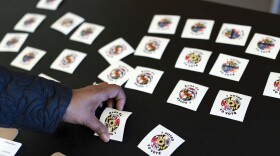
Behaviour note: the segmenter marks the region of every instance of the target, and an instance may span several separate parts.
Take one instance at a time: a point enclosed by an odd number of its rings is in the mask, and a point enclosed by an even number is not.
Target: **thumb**
[[[108,130],[98,119],[96,116],[93,116],[93,119],[88,122],[87,125],[89,128],[96,132],[102,141],[107,142],[111,139],[110,138]]]

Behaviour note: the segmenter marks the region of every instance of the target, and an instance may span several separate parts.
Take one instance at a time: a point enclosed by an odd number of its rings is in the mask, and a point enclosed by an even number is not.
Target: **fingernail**
[[[108,136],[106,134],[102,134],[101,137],[101,138],[104,142],[108,142],[110,140]]]

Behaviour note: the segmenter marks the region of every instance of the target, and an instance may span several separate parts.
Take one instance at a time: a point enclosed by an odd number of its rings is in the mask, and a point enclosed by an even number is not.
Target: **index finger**
[[[123,90],[120,86],[111,84],[104,86],[104,90],[105,100],[110,99],[115,99],[116,103],[116,108],[119,110],[123,110],[126,100],[126,98],[125,94]]]

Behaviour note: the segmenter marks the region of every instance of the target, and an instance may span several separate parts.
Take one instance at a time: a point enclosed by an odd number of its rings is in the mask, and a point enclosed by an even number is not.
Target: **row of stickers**
[[[219,116],[243,122],[247,109],[252,97],[241,94],[227,91],[220,90],[216,98],[212,108],[210,114]],[[167,101],[168,103],[183,107],[191,110],[196,111],[198,108],[203,98],[208,90],[208,87],[204,86],[191,82],[180,80],[177,84],[169,97]],[[155,70],[138,66],[135,70],[134,74],[133,74],[131,80],[130,78],[125,87],[127,88],[139,90],[150,92],[156,84],[153,76],[155,76],[158,74],[162,74]],[[271,87],[271,83],[267,83],[270,84],[266,88],[264,94],[271,94],[271,92],[275,93],[273,88]],[[115,70],[114,73],[110,73],[113,75],[116,75]],[[279,91],[275,94],[279,95]],[[277,73],[271,73],[272,75]],[[278,80],[278,86],[279,84],[279,79]],[[280,75],[278,74],[278,79]]]
[[[106,69],[100,74],[98,76],[100,79],[111,84],[116,84],[121,85],[127,81],[125,88],[127,88],[145,92],[152,94],[163,73],[163,71],[138,66],[134,69],[128,65],[122,62],[117,62]],[[221,90],[217,96],[211,111],[211,114],[220,116],[243,122],[244,117],[251,98],[251,97],[237,93],[222,91]],[[169,103],[184,107],[194,111],[196,111],[207,91],[208,87],[204,86],[194,83],[180,80],[174,89],[167,101]],[[280,73],[271,72],[268,79],[263,95],[278,98],[280,99]],[[226,68],[223,64],[218,69]]]
[[[256,33],[252,39],[249,45],[246,50],[246,53],[252,54],[272,59],[276,59],[280,48],[280,38],[268,35]],[[227,23],[224,23],[222,26],[216,39],[216,43],[221,43],[234,45],[245,46],[246,42],[251,30],[251,26],[240,25]],[[184,38],[200,39],[205,40],[209,40],[211,35],[212,29],[214,25],[215,20],[197,19],[188,19],[183,30],[181,37]],[[180,19],[180,16],[166,15],[155,15],[152,21],[148,31],[149,33],[168,34],[175,34],[176,29]]]
[[[280,48],[280,39],[277,37],[256,33],[250,43],[246,50],[246,53],[252,54],[269,58],[276,59],[278,53]],[[215,42],[244,46],[250,33],[251,27],[248,26],[224,23],[221,28],[218,36]],[[185,25],[182,35],[183,38],[208,39],[210,38],[211,32],[214,24],[214,20],[194,19],[188,19]],[[152,21],[148,32],[153,33],[174,34],[180,18],[180,16],[164,15],[155,15]],[[85,22],[76,30],[70,38],[71,40],[80,42],[91,45],[92,43],[104,29],[106,27],[99,25]],[[156,37],[152,38],[143,38],[141,44],[146,44],[147,46],[143,53],[136,50],[136,55],[149,57],[157,59],[160,59],[170,39]],[[56,30],[66,35],[67,35],[75,28],[83,22],[84,22],[84,18],[70,12],[68,12],[54,23],[51,28]],[[34,32],[39,25],[46,17],[45,15],[28,13],[15,25],[14,30],[30,32]],[[11,51],[15,52],[19,51],[21,44],[25,41],[26,37],[19,34],[7,34],[2,41],[0,45],[0,51]],[[147,44],[147,40],[149,40],[149,44]],[[121,50],[126,50],[124,49],[118,49]],[[115,47],[119,48],[123,47]]]
[[[276,59],[278,53],[280,48],[280,41],[278,37],[256,33],[250,43],[246,51],[246,53],[257,55],[273,59]],[[234,45],[245,46],[246,42],[251,30],[251,26],[239,25],[234,24],[224,23],[221,28],[216,41],[218,43],[222,43]],[[188,19],[183,30],[181,37],[184,38],[200,39],[209,40],[214,24],[214,20],[196,19]],[[176,29],[179,22],[180,16],[164,15],[155,15],[152,21],[148,31],[150,33],[171,34],[175,34]]]
[[[133,53],[133,48],[126,43],[122,38],[120,38],[111,43],[104,47],[99,50],[100,54],[105,57],[107,61],[111,63],[111,66],[106,69],[98,76],[100,79],[109,83],[114,83],[120,85],[124,84],[129,77],[130,79],[130,73],[132,73],[132,67],[125,65],[121,65],[118,60],[129,54]],[[215,76],[231,80],[238,81],[240,80],[250,60],[229,55],[224,54],[220,54],[210,72],[210,74]],[[204,50],[192,48],[185,47],[182,51],[177,60],[175,67],[176,68],[194,71],[201,72],[203,73],[207,63],[212,53],[212,52]],[[75,50],[65,49],[57,58],[51,65],[51,69],[54,69],[72,74],[78,66],[87,55],[86,53],[80,52]],[[37,63],[46,53],[46,51],[31,47],[26,47],[11,63],[11,65],[16,67],[30,71]],[[137,55],[144,52],[147,47],[146,40],[149,44],[151,37],[146,36],[142,40],[135,53]],[[111,70],[119,68],[117,75],[110,77],[106,76]],[[114,57],[114,54],[119,52],[123,50],[127,52],[121,53],[118,57]],[[163,72],[155,70],[156,73]],[[154,92],[151,89],[150,93]],[[122,69],[121,66],[125,66]],[[125,77],[120,79],[119,77]],[[151,75],[153,77],[157,76]]]
[[[212,75],[236,81],[239,81],[249,61],[248,59],[241,58],[224,54],[220,54],[210,73]],[[176,68],[184,69],[203,73],[209,59],[212,53],[211,51],[185,47],[179,56],[175,65]],[[170,39],[159,38],[159,37],[144,36],[136,50],[134,55],[139,56],[143,56],[155,58],[160,59]],[[123,39],[119,38],[103,47],[98,51],[110,64],[114,64],[123,58],[133,53],[134,49]],[[77,67],[85,57],[88,54],[72,50],[65,49],[54,62],[51,68],[66,72],[72,74]],[[14,60],[11,65],[27,70],[31,70],[35,65],[46,53],[45,51],[35,48],[30,47],[26,47]],[[17,43],[17,46],[13,47],[13,48],[18,50],[28,35],[24,33],[8,33],[0,44],[1,48],[4,44],[11,46],[16,43],[12,43],[17,38],[21,38]]]

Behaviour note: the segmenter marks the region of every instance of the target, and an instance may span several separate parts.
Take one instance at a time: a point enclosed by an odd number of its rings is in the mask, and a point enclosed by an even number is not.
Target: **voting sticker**
[[[247,40],[251,30],[251,26],[240,25],[234,24],[224,23],[221,28],[217,38],[216,41],[218,43],[230,44],[232,45],[245,46]]]
[[[91,23],[84,22],[77,30],[76,30],[70,38],[70,40],[71,40],[83,43],[90,45],[92,44],[92,43],[99,35],[105,28],[104,26],[99,25]]]
[[[260,34],[256,33],[252,39],[249,45],[246,50],[246,53],[251,54],[268,58],[272,59],[276,59],[277,56],[280,49],[280,38],[268,35]]]
[[[212,115],[218,116],[234,120],[238,121],[243,122],[248,107],[251,100],[251,96],[249,96],[237,93],[226,91],[220,90],[215,100],[210,113]]]
[[[172,92],[167,101],[169,103],[186,108],[191,110],[196,111],[206,93],[208,89],[209,88],[198,84],[186,81],[180,80]]]
[[[181,36],[183,38],[197,39],[208,40],[210,39],[210,37],[214,24],[215,21],[214,20],[196,19],[187,19],[186,23]]]
[[[50,68],[53,69],[65,72],[71,74],[75,71],[78,66],[87,55],[86,53],[81,52],[69,49],[65,49],[57,58],[52,64]]]
[[[132,74],[134,70],[132,67],[127,64],[123,62],[119,61],[111,65],[101,73],[98,76],[98,78],[110,84],[116,84],[120,86],[124,84],[130,77]]]
[[[63,0],[40,0],[37,4],[36,8],[49,10],[53,10],[53,11],[57,9],[60,4],[61,4]]]
[[[46,51],[31,47],[26,47],[11,63],[11,65],[22,69],[30,71],[39,61],[46,53]]]
[[[161,59],[162,56],[170,40],[171,39],[157,37],[149,36],[144,36],[138,46],[136,50],[135,51],[134,55],[139,56],[147,57],[157,59]]]
[[[24,43],[28,36],[28,33],[7,33],[3,39],[2,40],[0,44],[0,52],[17,52],[19,51],[21,47]]]
[[[126,88],[132,89],[148,93],[152,94],[156,86],[164,72],[159,70],[154,69],[145,67],[137,66],[134,71],[132,75],[126,84],[125,87]]]
[[[176,65],[175,63],[175,68],[183,69],[193,71],[199,72],[203,73],[207,64],[208,61],[212,53],[211,51],[204,50],[200,49],[192,48],[185,47],[182,51],[177,60]]]
[[[280,73],[272,72],[271,72],[267,81],[263,94],[265,96],[272,97],[280,99]]]
[[[43,21],[46,17],[47,16],[40,14],[28,13],[26,14],[25,14],[19,22],[15,25],[14,30],[21,31],[29,32],[31,33],[35,32],[35,31],[37,28]]]
[[[101,123],[103,123],[108,130],[110,136],[110,140],[113,140],[121,142],[123,141],[124,130],[125,128],[126,122],[128,118],[132,113],[133,112],[121,111],[107,107],[103,112],[101,115],[100,119]],[[94,134],[97,136],[97,133]]]
[[[145,152],[147,154],[151,156],[170,156],[181,144],[185,142],[186,141],[168,129],[162,126],[163,125],[158,125],[158,126],[154,128],[151,132],[147,134],[143,140],[138,144],[138,148]]]
[[[51,26],[51,28],[60,32],[64,34],[64,35],[68,35],[70,32],[84,21],[84,18],[77,15],[73,13],[69,12],[67,13],[60,18],[54,23]]]
[[[166,34],[175,34],[176,30],[177,27],[180,19],[180,16],[174,15],[155,15],[153,18],[149,28],[148,33]]]
[[[119,38],[109,43],[98,50],[98,51],[104,58],[108,63],[112,64],[118,61],[119,61],[129,55],[133,53],[134,51],[134,50],[129,43],[122,38]]]
[[[223,78],[235,81],[239,81],[241,78],[249,62],[249,60],[247,59],[237,57],[224,54],[220,54],[214,65],[211,70],[209,74],[212,75]]]

